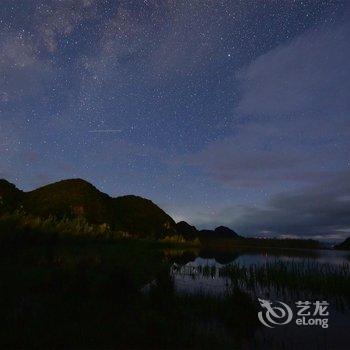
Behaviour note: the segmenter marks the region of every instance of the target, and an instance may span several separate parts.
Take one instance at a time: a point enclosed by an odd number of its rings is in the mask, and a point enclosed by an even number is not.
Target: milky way
[[[224,224],[245,235],[314,237],[335,240],[350,235],[350,6],[348,1],[184,1],[178,0],[120,1],[75,0],[67,1],[4,1],[0,5],[0,175],[26,190],[65,178],[84,178],[109,195],[134,194],[150,198],[178,220],[184,219],[201,228]]]

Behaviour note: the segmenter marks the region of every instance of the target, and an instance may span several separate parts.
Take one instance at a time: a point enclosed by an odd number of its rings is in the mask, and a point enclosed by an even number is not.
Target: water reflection
[[[171,262],[175,262],[183,265],[189,262],[192,262],[196,264],[213,264],[213,260],[219,264],[226,265],[235,262],[247,266],[254,264],[264,264],[268,262],[274,261],[277,259],[283,261],[294,261],[301,262],[307,260],[315,261],[322,263],[341,265],[350,261],[350,257],[349,253],[345,251],[327,250],[305,250],[270,249],[244,248],[225,250],[217,250],[205,248],[200,250],[199,249],[189,250],[170,249],[164,250],[164,254],[167,260]]]
[[[220,270],[224,265],[219,263],[214,259],[205,259],[198,257],[193,261],[181,266],[175,263],[170,267],[170,274],[174,281],[174,287],[177,292],[185,292],[191,294],[197,294],[201,293],[206,294],[224,294],[231,285],[230,277],[220,277]]]
[[[254,280],[249,288],[259,288],[260,292],[268,295],[275,294],[282,290],[289,290],[293,283],[291,279],[301,277],[309,279],[302,271],[309,270],[310,279],[315,278],[315,284],[320,283],[316,280],[323,277],[326,282],[329,276],[334,277],[335,272],[340,272],[337,278],[341,282],[343,276],[341,270],[343,265],[347,266],[345,276],[349,268],[348,254],[344,252],[325,250],[319,251],[295,250],[291,251],[273,250],[260,250],[254,249],[227,251],[218,251],[205,249],[201,251],[181,252],[167,252],[167,259],[172,263],[170,274],[174,280],[175,289],[179,292],[184,292],[194,294],[201,293],[218,294],[224,294],[232,288],[233,283],[237,285],[238,279],[223,273],[230,266],[242,268],[242,274],[249,274],[249,278]],[[280,274],[278,278],[268,282],[264,287],[260,285],[266,276],[271,273]],[[247,288],[247,277],[240,280],[240,287]],[[283,272],[285,268],[299,270],[287,275]],[[269,266],[270,272],[258,267]],[[298,288],[294,288],[297,292],[301,292]],[[254,272],[249,272],[249,269],[254,269]],[[284,278],[286,285],[281,282]],[[324,287],[329,289],[329,284]],[[315,288],[311,283],[310,287]]]

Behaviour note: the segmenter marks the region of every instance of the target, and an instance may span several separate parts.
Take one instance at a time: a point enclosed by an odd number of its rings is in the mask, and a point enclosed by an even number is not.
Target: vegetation
[[[119,344],[117,339],[124,335],[123,322],[131,322],[132,307],[136,306],[137,284],[136,271],[144,264],[149,267],[153,265],[152,253],[148,252],[146,262],[144,258],[145,253],[133,246],[125,246],[122,242],[121,247],[114,246],[114,251],[112,255],[108,247],[94,247],[93,251],[82,250],[75,247],[72,251],[68,249],[62,250],[39,249],[20,251],[10,251],[11,255],[2,256],[2,262],[1,266],[2,274],[0,296],[3,317],[6,321],[0,332],[0,336],[2,348],[88,348],[95,347],[104,348]],[[135,261],[129,271],[129,256]],[[16,329],[15,333],[11,330]]]
[[[4,245],[9,245],[24,246],[30,244],[49,244],[54,245],[60,243],[83,243],[102,241],[106,242],[118,239],[131,237],[128,233],[121,231],[112,231],[108,225],[104,224],[97,225],[89,224],[85,218],[79,217],[70,219],[66,218],[59,219],[55,217],[51,216],[44,218],[26,214],[21,211],[16,211],[11,213],[5,214],[0,218],[0,242]]]
[[[16,211],[11,213],[5,214],[0,217],[0,247],[6,247],[49,246],[55,247],[56,246],[80,244],[78,245],[99,244],[109,244],[118,243],[122,240],[136,240],[138,237],[123,231],[112,230],[107,224],[94,225],[87,222],[85,218],[79,217],[70,219],[66,218],[61,219],[51,216],[44,218],[26,214],[21,211]],[[181,235],[171,235],[157,240],[150,238],[145,238],[139,241],[148,242],[163,249],[174,246],[177,250],[183,247],[187,248],[192,246],[196,247],[200,246],[200,241],[197,239],[189,241],[184,239]]]
[[[190,244],[194,246],[200,246],[201,244],[199,239],[197,238],[190,241],[188,241],[181,235],[175,235],[171,236],[167,236],[159,241],[162,242],[166,243],[183,244]]]
[[[319,293],[325,296],[341,296],[350,297],[350,264],[345,264],[340,266],[308,260],[300,262],[291,261],[287,262],[277,260],[274,262],[261,265],[253,264],[249,266],[242,266],[236,263],[230,264],[220,270],[220,275],[230,277],[233,282],[238,286],[248,289],[255,289],[259,286],[281,290],[281,288],[286,289],[290,292],[310,291]]]

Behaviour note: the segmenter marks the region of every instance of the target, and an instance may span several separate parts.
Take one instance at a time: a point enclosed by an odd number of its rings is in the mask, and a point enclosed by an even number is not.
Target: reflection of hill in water
[[[216,262],[223,265],[229,264],[236,261],[240,261],[240,256],[243,260],[249,259],[250,262],[260,262],[268,257],[273,258],[292,259],[296,258],[305,259],[316,259],[320,258],[322,254],[320,251],[312,250],[272,249],[260,249],[253,247],[254,248],[224,249],[217,250],[209,247],[205,247],[201,249],[178,250],[180,249],[167,249],[163,251],[166,259],[172,263],[176,263],[180,265],[184,265],[195,260],[198,257],[204,259],[215,259]]]
[[[215,259],[215,261],[223,265],[231,263],[237,259],[241,254],[235,250],[235,252],[229,251],[217,251],[208,249],[196,250],[184,250],[172,249],[164,250],[164,254],[167,260],[173,263],[179,264],[180,265],[184,265],[190,262],[192,262],[198,257],[204,259]]]
[[[218,251],[212,250],[204,249],[199,252],[199,257],[205,259],[214,259],[219,263],[224,265],[230,263],[231,263],[237,259],[241,254],[239,252],[225,251]]]
[[[240,256],[239,252],[227,252],[223,251],[205,250],[201,250],[199,253],[199,257],[205,259],[215,259],[218,263],[223,264],[223,265],[228,264],[234,261]]]
[[[199,252],[198,250],[190,250],[170,249],[164,249],[163,252],[166,260],[167,260],[172,263],[175,263],[180,265],[184,265],[190,262],[195,260],[198,256]]]

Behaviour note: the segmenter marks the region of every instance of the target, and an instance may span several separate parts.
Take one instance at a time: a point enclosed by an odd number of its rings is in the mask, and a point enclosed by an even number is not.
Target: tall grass
[[[90,240],[112,240],[130,237],[128,233],[120,231],[112,231],[107,224],[94,225],[87,222],[85,218],[81,217],[71,219],[65,218],[61,219],[51,216],[44,218],[28,215],[19,211],[3,215],[0,219],[0,243],[6,243],[20,245],[31,243],[55,243],[59,241],[71,241],[76,242]]]
[[[167,236],[159,240],[159,241],[163,243],[176,244],[184,244],[194,246],[200,246],[201,244],[199,239],[197,238],[193,240],[189,241],[188,241],[181,235],[175,235],[171,236]]]
[[[29,215],[21,211],[15,211],[15,212],[3,214],[0,218],[0,244],[7,244],[24,245],[33,243],[38,244],[52,244],[60,242],[67,243],[73,243],[94,242],[98,241],[107,242],[111,242],[123,239],[139,238],[137,235],[132,235],[127,232],[113,229],[106,223],[98,224],[92,224],[83,217],[69,218],[59,218],[52,216],[45,218]],[[191,241],[187,241],[179,234],[174,236],[168,236],[158,241],[161,243],[166,244],[183,244],[198,245],[200,240]]]
[[[342,265],[336,265],[308,260],[300,262],[291,261],[287,262],[275,260],[277,261],[265,263],[261,265],[255,264],[248,266],[243,266],[236,263],[228,265],[220,269],[219,274],[224,277],[230,277],[234,284],[243,285],[248,288],[255,288],[258,286],[277,289],[286,288],[291,291],[304,291],[309,290],[328,295],[342,295],[350,298],[350,265],[346,263]]]

